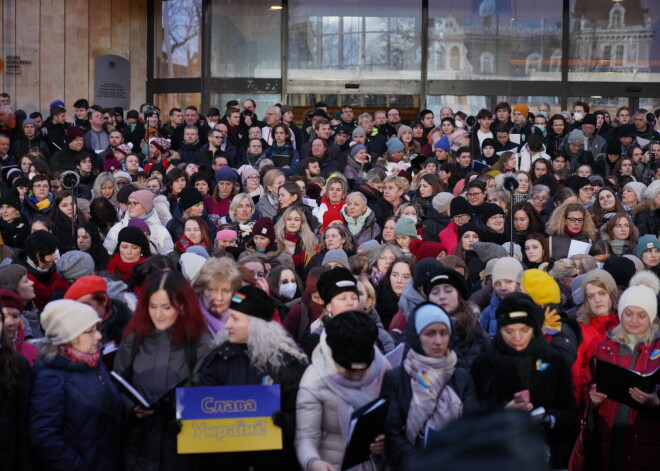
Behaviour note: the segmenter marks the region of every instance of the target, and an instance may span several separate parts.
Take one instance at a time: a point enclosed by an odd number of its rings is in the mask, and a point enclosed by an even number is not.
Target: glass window
[[[474,95],[466,96],[444,95],[429,95],[427,98],[427,108],[434,112],[436,124],[440,123],[440,110],[444,107],[450,107],[454,113],[461,111],[469,115],[475,115],[483,108],[490,109],[490,97]]]
[[[475,80],[485,78],[503,80],[561,80],[562,0],[530,0],[523,2],[514,2],[510,0],[485,0],[469,2],[457,0],[429,0],[429,41],[428,80],[451,79]]]
[[[660,98],[640,98],[639,103],[639,107],[647,110],[650,112],[654,112],[655,110],[660,108]]]
[[[159,107],[161,111],[161,121],[165,122],[169,120],[169,110],[172,108],[181,108],[182,110],[187,106],[195,106],[201,113],[205,112],[200,109],[201,101],[201,93],[172,93],[170,94],[154,94],[154,105]]]
[[[221,115],[226,109],[226,103],[231,100],[237,100],[242,111],[242,104],[244,100],[251,99],[256,103],[256,110],[255,112],[260,120],[263,120],[267,108],[281,101],[280,94],[246,94],[210,93],[210,106],[215,106],[221,111]]]
[[[655,82],[659,81],[660,62],[656,51],[660,49],[660,2],[635,0],[625,1],[581,0],[570,0],[569,66],[568,80],[575,81],[591,80],[596,81]]]
[[[240,77],[255,78],[281,78],[281,15],[282,9],[280,1],[268,0],[238,1],[232,0],[213,0],[211,10],[211,73],[213,77],[232,78]]]
[[[568,109],[572,114],[573,110],[573,106],[576,101],[582,101],[589,104],[590,108],[590,113],[600,110],[606,111],[609,115],[609,122],[616,121],[617,113],[620,108],[623,108],[628,111],[629,99],[625,97],[610,97],[588,96],[586,97],[568,97]],[[630,123],[632,123],[632,110],[627,114]],[[608,119],[607,114],[605,119]]]
[[[332,2],[301,0],[289,0],[289,20],[288,75],[290,79],[316,79],[320,78],[357,79],[382,78],[407,80],[420,78],[421,16],[421,1],[401,3],[397,0],[336,0]],[[383,73],[385,71],[398,71],[395,76]]]
[[[413,95],[385,95],[363,94],[328,95],[316,94],[288,94],[287,103],[297,106],[307,106],[312,108],[315,103],[319,102],[323,102],[332,108],[338,108],[344,104],[352,106],[355,108],[382,108],[385,110],[390,107],[405,108],[419,108],[419,96]]]
[[[549,105],[549,117],[560,112],[561,111],[560,100],[558,97],[550,96],[497,96],[497,103],[506,102],[510,104],[512,108],[517,104],[521,103],[527,105],[530,112],[536,115],[540,112],[539,108],[543,105]]]
[[[202,0],[168,0],[166,1],[155,2],[155,18],[162,18],[161,25],[155,25],[155,35],[154,72],[156,78],[169,78],[200,77],[202,60],[201,51],[201,32]]]

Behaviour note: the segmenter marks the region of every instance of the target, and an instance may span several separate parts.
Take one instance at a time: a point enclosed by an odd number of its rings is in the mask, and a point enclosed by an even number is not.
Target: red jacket
[[[588,392],[592,382],[592,378],[590,365],[598,345],[601,341],[605,340],[607,332],[615,327],[619,324],[619,317],[615,314],[599,317],[590,317],[588,326],[579,322],[583,339],[577,351],[577,357],[572,369],[572,378],[574,395],[581,413],[583,412],[588,400]]]
[[[614,401],[605,399],[595,411],[596,426],[602,469],[610,469],[609,460],[611,446],[624,447],[625,457],[625,466],[622,471],[645,471],[660,468],[660,410],[653,414],[644,413],[630,408],[628,415],[628,425],[625,443],[611,444],[611,433],[620,404]],[[655,341],[649,345],[640,345],[636,347],[637,358],[631,370],[643,373],[648,373],[660,367],[660,356],[652,361],[651,357],[654,352],[656,357],[660,350],[660,337],[656,337]],[[611,339],[607,339],[599,343],[594,356],[599,359],[624,367],[629,368],[633,355],[620,354],[620,344]]]
[[[440,241],[445,248],[448,255],[453,254],[455,249],[458,245],[458,227],[453,220],[439,233]]]

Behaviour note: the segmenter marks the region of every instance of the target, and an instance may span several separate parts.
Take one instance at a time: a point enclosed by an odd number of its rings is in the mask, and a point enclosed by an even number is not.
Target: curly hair
[[[283,245],[286,237],[286,221],[291,213],[296,212],[301,217],[301,226],[297,234],[300,236],[302,248],[306,253],[311,255],[314,254],[318,243],[316,238],[310,228],[304,213],[299,207],[292,206],[285,210],[275,226],[276,239]]]
[[[590,240],[595,240],[597,234],[597,230],[592,218],[584,206],[579,203],[565,203],[555,209],[546,225],[546,233],[550,236],[564,236],[565,234],[564,229],[566,225],[566,218],[570,212],[581,212],[585,220],[582,227],[582,232],[588,236]]]

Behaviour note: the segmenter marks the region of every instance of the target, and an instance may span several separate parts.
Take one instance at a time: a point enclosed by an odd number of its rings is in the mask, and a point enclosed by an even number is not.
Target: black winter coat
[[[22,213],[19,217],[8,223],[1,219],[0,220],[0,233],[5,245],[16,249],[20,249],[24,248],[24,241],[30,233],[29,221]]]
[[[28,471],[34,469],[30,452],[28,433],[28,410],[32,373],[28,362],[22,355],[17,354],[19,368],[18,373],[19,384],[11,391],[7,391],[4,387],[0,388],[0,469],[5,470]]]
[[[409,442],[406,436],[406,424],[412,396],[411,378],[402,365],[386,372],[382,385],[381,394],[389,399],[386,427],[386,458],[390,468],[402,471],[409,469],[404,466],[404,462],[422,450],[423,441],[419,440],[414,444]],[[469,373],[461,368],[456,368],[448,384],[460,398],[463,404],[463,413],[474,410],[478,407],[475,386]]]
[[[648,211],[641,211],[635,215],[634,222],[639,231],[640,236],[648,234],[656,234],[656,232],[660,227],[660,208],[652,213]]]
[[[431,204],[426,213],[426,219],[422,222],[423,232],[423,241],[441,242],[440,240],[439,233],[446,228],[452,219],[448,216],[444,216],[439,214]]]
[[[203,386],[256,385],[262,384],[262,378],[267,375],[271,376],[276,384],[280,384],[281,402],[281,411],[274,414],[275,423],[282,428],[283,440],[283,451],[272,451],[237,453],[207,454],[201,457],[202,469],[224,469],[230,471],[249,470],[299,470],[294,447],[296,404],[298,387],[306,366],[303,362],[285,353],[284,356],[285,366],[277,371],[256,371],[247,352],[247,345],[238,345],[226,341],[207,355],[198,373],[196,385]]]

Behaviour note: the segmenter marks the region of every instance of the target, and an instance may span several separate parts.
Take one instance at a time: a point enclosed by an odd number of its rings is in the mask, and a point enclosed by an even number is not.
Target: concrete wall
[[[0,21],[0,36],[2,43],[0,90],[10,94],[13,106],[30,112],[39,110],[47,116],[49,104],[56,99],[64,100],[69,115],[73,115],[73,102],[79,98],[87,98],[93,104],[94,88],[94,58],[104,54],[116,54],[130,60],[130,102],[133,109],[145,101],[146,89],[145,85],[147,57],[147,0],[1,0]],[[18,56],[21,61],[31,62],[18,64],[21,73],[12,73],[12,58]]]

